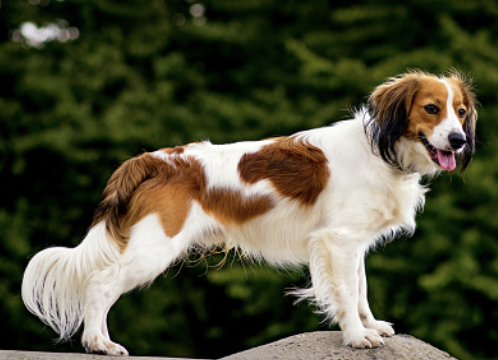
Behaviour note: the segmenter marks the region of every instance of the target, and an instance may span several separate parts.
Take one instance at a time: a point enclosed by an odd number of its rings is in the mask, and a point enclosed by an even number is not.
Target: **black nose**
[[[464,134],[456,132],[449,134],[448,139],[452,148],[455,150],[457,150],[461,148],[466,142],[466,138]]]

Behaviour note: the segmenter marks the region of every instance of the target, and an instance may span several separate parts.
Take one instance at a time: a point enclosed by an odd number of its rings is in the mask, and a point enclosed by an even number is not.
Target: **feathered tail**
[[[55,247],[46,249],[36,254],[28,264],[23,277],[21,295],[27,309],[38,317],[46,324],[53,328],[59,335],[59,342],[68,339],[76,332],[82,323],[86,292],[86,281],[91,273],[105,268],[117,262],[120,254],[119,248],[114,241],[109,241],[104,221],[91,229],[82,243],[74,248]]]

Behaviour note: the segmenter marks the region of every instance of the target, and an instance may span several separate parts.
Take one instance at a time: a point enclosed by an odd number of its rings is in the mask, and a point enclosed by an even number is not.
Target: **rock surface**
[[[65,353],[43,352],[22,351],[12,350],[0,350],[0,360],[104,360],[108,359],[137,360],[158,360],[162,359],[167,360],[190,360],[183,358],[157,357],[139,357],[131,356],[127,357],[117,356],[111,356],[94,354],[76,353]],[[190,359],[193,360],[201,360],[199,359]]]
[[[384,338],[385,345],[374,349],[353,349],[349,346],[342,345],[342,334],[338,331],[324,331],[320,332],[306,333],[289,337],[282,340],[248,350],[226,357],[220,360],[332,360],[428,360],[436,359],[457,360],[447,353],[409,335],[397,335],[391,338]]]
[[[351,347],[342,345],[342,336],[340,331],[323,331],[302,334],[293,336],[265,345],[251,349],[225,357],[219,360],[434,360],[457,360],[448,354],[420,340],[408,335],[397,335],[391,338],[385,338],[385,345],[375,349],[352,349]],[[0,360],[103,360],[113,358],[117,358],[125,360],[157,360],[161,359],[180,360],[176,358],[160,357],[139,357],[131,356],[126,358],[76,353],[59,353],[0,350]]]

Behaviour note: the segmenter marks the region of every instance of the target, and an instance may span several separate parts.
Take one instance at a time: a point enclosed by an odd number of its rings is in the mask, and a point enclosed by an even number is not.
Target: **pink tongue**
[[[455,169],[456,165],[455,158],[453,152],[437,150],[437,154],[439,165],[445,170],[450,171]]]

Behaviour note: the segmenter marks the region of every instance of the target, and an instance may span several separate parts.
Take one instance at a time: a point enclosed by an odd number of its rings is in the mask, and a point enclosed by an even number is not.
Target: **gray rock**
[[[287,338],[226,357],[220,360],[343,360],[430,360],[434,359],[457,360],[447,353],[409,335],[397,335],[391,338],[384,338],[385,345],[374,349],[353,349],[349,346],[342,345],[342,334],[338,331],[324,331],[320,332],[305,333]]]
[[[168,360],[189,360],[184,358],[180,359],[179,358],[161,357],[141,357],[131,356],[127,357],[119,356],[113,356],[79,353],[64,353],[42,352],[23,351],[11,350],[0,350],[0,360],[104,360],[108,359],[133,360],[157,360],[161,359]]]
[[[293,336],[265,345],[251,349],[225,357],[219,360],[457,360],[447,353],[409,335],[397,335],[391,338],[385,338],[385,345],[375,349],[353,349],[349,346],[342,345],[342,333],[337,331],[323,331],[302,334]],[[103,360],[107,359],[138,360],[157,360],[161,359],[176,360],[188,360],[183,359],[164,357],[120,357],[96,355],[77,353],[59,353],[0,350],[0,360]]]

